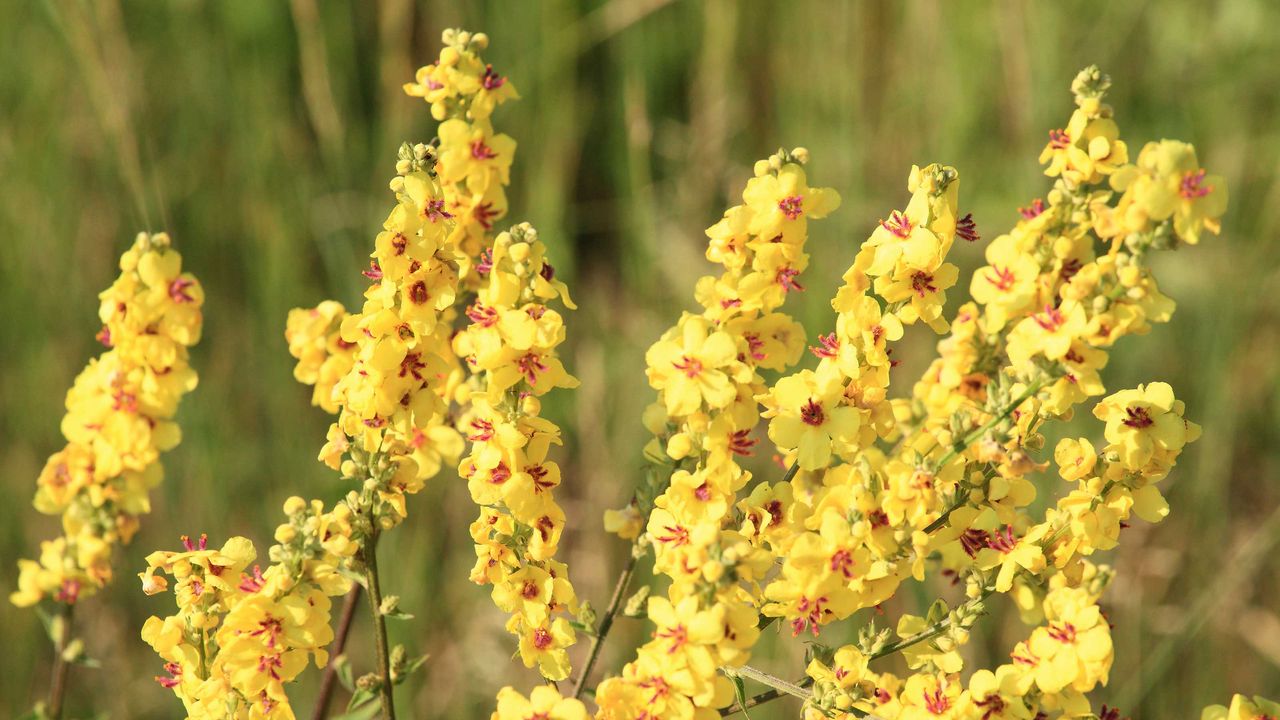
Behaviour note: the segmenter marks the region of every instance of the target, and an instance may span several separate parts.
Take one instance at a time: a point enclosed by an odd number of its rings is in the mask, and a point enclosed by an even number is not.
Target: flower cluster
[[[779,309],[790,293],[804,289],[797,278],[810,260],[805,250],[809,219],[820,219],[838,207],[840,198],[833,190],[809,187],[804,167],[809,153],[800,148],[759,162],[743,193],[743,204],[728,210],[720,222],[708,229],[708,259],[724,267],[722,273],[699,279],[696,296],[703,312],[685,315],[646,354],[650,385],[659,392],[659,400],[646,411],[646,427],[656,435],[647,452],[654,467],[630,508],[608,514],[606,523],[625,537],[637,537],[644,521],[642,542],[653,545],[656,569],[672,580],[666,595],[650,598],[647,613],[656,626],[652,637],[618,676],[604,680],[596,692],[600,718],[689,718],[713,715],[732,698],[731,684],[716,669],[744,665],[759,634],[758,606],[743,584],[760,583],[774,558],[758,542],[774,518],[785,522],[785,512],[769,484],[739,504],[737,495],[752,479],[739,462],[760,441],[750,435],[760,416],[756,397],[767,389],[760,371],[784,369],[796,363],[805,349],[803,328]],[[844,413],[832,423],[846,428]]]
[[[326,513],[321,502],[292,497],[283,506],[288,521],[278,527],[270,554],[271,564],[265,571],[253,564],[256,554],[253,544],[243,537],[230,538],[219,550],[209,548],[203,534],[196,542],[184,535],[182,552],[158,551],[147,556],[148,567],[140,576],[147,595],[167,591],[171,575],[177,612],[164,618],[151,616],[144,625],[141,636],[164,660],[165,675],[155,677],[158,683],[174,691],[192,720],[239,719],[290,720],[294,717],[284,685],[297,677],[313,658],[318,667],[328,662],[325,648],[332,640],[329,597],[347,592],[350,582],[339,570],[358,547],[353,540],[353,513],[345,503]]]
[[[339,407],[334,397],[333,391],[338,382],[352,370],[355,344],[342,339],[341,324],[347,313],[345,307],[337,301],[327,300],[315,307],[293,309],[288,315],[285,335],[291,355],[298,360],[294,370],[294,377],[301,383],[313,386],[312,404],[336,415]]]
[[[97,591],[112,579],[111,554],[116,546],[128,543],[138,528],[139,516],[150,511],[149,492],[164,476],[158,455],[178,445],[182,434],[173,419],[181,398],[195,387],[198,379],[188,360],[188,348],[199,341],[202,325],[203,289],[195,277],[182,271],[182,260],[166,234],[141,234],[120,260],[121,275],[101,296],[99,341],[108,348],[79,374],[66,398],[67,413],[60,426],[68,445],[50,457],[39,477],[34,506],[42,513],[62,516],[62,536],[42,543],[40,560],[19,560],[18,590],[9,597],[16,606],[31,606],[46,598],[69,605]]]
[[[631,507],[606,516],[608,527],[655,549],[655,568],[673,580],[667,597],[649,601],[655,635],[619,677],[604,680],[596,692],[600,718],[698,718],[731,704],[728,677],[756,677],[743,667],[761,627],[782,618],[793,635],[820,634],[824,626],[890,599],[904,581],[942,574],[964,588],[966,599],[953,609],[940,600],[925,617],[900,617],[896,635],[867,626],[856,644],[816,654],[804,684],[813,688],[807,707],[812,716],[903,718],[1083,717],[1093,712],[1084,693],[1107,681],[1112,659],[1110,628],[1097,603],[1112,574],[1091,557],[1114,546],[1133,515],[1157,523],[1168,511],[1157,486],[1199,431],[1167,384],[1155,383],[1109,395],[1093,406],[1106,443],[1069,437],[1053,452],[1059,475],[1072,486],[1040,516],[1031,512],[1045,423],[1070,418],[1077,404],[1106,394],[1099,375],[1114,342],[1168,320],[1175,304],[1159,291],[1148,256],[1216,232],[1227,194],[1223,180],[1200,169],[1191,146],[1171,141],[1148,144],[1132,164],[1105,96],[1107,77],[1089,67],[1073,83],[1077,107],[1066,129],[1053,131],[1042,157],[1053,190],[1021,210],[1015,228],[991,241],[970,285],[973,301],[944,318],[945,293],[959,278],[947,257],[956,240],[979,241],[976,223],[958,210],[958,173],[942,164],[911,169],[908,204],[880,221],[855,257],[834,300],[835,330],[809,346],[818,363],[764,385],[756,369],[785,370],[799,360],[804,331],[775,312],[805,264],[803,220],[829,210],[835,195],[807,189],[801,167],[781,157],[759,168],[741,206],[710,230],[709,257],[728,272],[698,282],[701,315],[688,315],[648,353],[649,377],[663,401],[648,411],[645,423],[658,437],[646,453],[663,464],[645,480]],[[1014,649],[1007,664],[962,679],[961,647],[994,594],[1008,594],[1035,631]],[[889,398],[892,343],[917,322],[943,335],[936,358],[905,399]],[[756,419],[763,417],[788,473],[779,481],[755,482],[734,458],[750,452]],[[870,669],[873,661],[899,652],[912,672],[903,678]]]
[[[492,245],[492,232],[496,222],[507,215],[508,204],[505,192],[516,146],[512,138],[494,130],[490,118],[496,106],[519,97],[513,85],[478,55],[489,45],[486,34],[449,29],[443,32],[443,48],[436,63],[419,68],[414,82],[403,86],[409,95],[423,98],[430,105],[432,116],[440,123],[437,140],[439,160],[438,175],[444,210],[455,220],[449,238],[467,260],[459,269],[465,285],[475,291],[483,281],[481,268],[489,262],[482,256]],[[402,158],[402,169],[415,161],[411,156]]]
[[[472,446],[458,469],[481,513],[471,527],[477,558],[471,581],[492,586],[493,601],[512,616],[506,628],[519,638],[519,653],[526,667],[537,666],[545,678],[555,681],[567,678],[570,670],[567,648],[576,641],[567,614],[577,613],[577,601],[564,564],[553,559],[565,524],[565,514],[552,496],[561,479],[561,468],[547,456],[551,446],[560,444],[560,429],[540,414],[540,397],[556,387],[575,388],[578,381],[566,372],[555,350],[566,338],[562,315],[546,304],[557,297],[568,307],[575,307],[546,257],[546,248],[532,227],[523,223],[497,236],[488,254],[482,284],[474,302],[465,310],[471,324],[454,338],[454,347],[473,373],[469,411],[459,421]]]

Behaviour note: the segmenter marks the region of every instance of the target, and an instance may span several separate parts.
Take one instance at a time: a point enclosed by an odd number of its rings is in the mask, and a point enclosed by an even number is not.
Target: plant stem
[[[61,720],[64,697],[66,692],[69,664],[65,656],[70,639],[73,615],[71,604],[61,604],[55,623],[54,655],[49,692],[46,708],[46,715],[51,720]]]
[[[924,641],[934,638],[946,631],[951,625],[951,613],[948,616],[926,629],[916,634],[900,640],[885,647],[869,656],[869,660],[874,660],[893,654]],[[980,603],[994,593],[995,587],[984,588],[980,596],[970,600],[963,604],[972,606]]]
[[[737,674],[754,679],[773,688],[750,698],[739,706],[722,709],[719,714],[723,717],[732,716],[743,709],[748,709],[772,701],[786,694],[807,699],[813,694],[805,689],[814,681],[807,677],[797,683],[791,683],[750,667],[745,666],[732,671]],[[921,632],[887,646],[869,656],[869,660],[879,659],[898,652],[906,648],[933,638],[943,633],[952,624],[950,615]],[[967,601],[965,604],[975,604],[984,600],[994,592],[994,587],[985,589],[978,598]],[[864,714],[862,717],[875,718]]]
[[[335,638],[329,650],[329,660],[318,693],[312,720],[325,720],[328,716],[329,706],[337,676],[337,660],[343,654],[360,596],[360,585],[354,584],[345,599]]]
[[[812,698],[812,692],[805,687],[813,682],[808,678],[801,680],[801,684],[792,683],[752,667],[746,665],[727,671],[735,675],[746,677],[768,686],[779,692],[787,694],[805,700]]]
[[[621,606],[638,561],[637,546],[633,543],[628,554],[628,558],[616,584],[608,607],[591,642],[589,654],[573,687],[573,698],[580,698],[584,690],[592,669],[597,661],[605,639]]]
[[[1038,380],[1028,386],[1026,390],[999,413],[981,426],[967,434],[953,444],[946,454],[937,462],[936,467],[942,468],[951,460],[966,450],[981,439],[987,432],[1006,419],[1024,402],[1036,394],[1045,385],[1045,380]]]
[[[385,619],[381,611],[382,597],[379,581],[376,553],[378,534],[375,530],[363,550],[366,583],[373,622],[377,657],[377,673],[380,679],[379,690],[383,720],[395,720],[395,713],[392,681],[390,671],[389,651]]]

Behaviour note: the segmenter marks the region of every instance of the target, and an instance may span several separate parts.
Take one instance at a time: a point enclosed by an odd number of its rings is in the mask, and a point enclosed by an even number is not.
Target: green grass
[[[1034,160],[1049,129],[1066,124],[1073,73],[1096,61],[1114,78],[1111,100],[1130,147],[1165,136],[1195,142],[1205,166],[1228,177],[1233,198],[1222,236],[1160,260],[1164,289],[1182,304],[1172,323],[1121,345],[1104,377],[1112,390],[1153,379],[1171,381],[1205,431],[1169,481],[1173,516],[1156,528],[1134,527],[1113,561],[1122,574],[1107,599],[1118,651],[1110,689],[1096,694],[1136,717],[1187,717],[1232,691],[1265,692],[1280,687],[1280,558],[1273,509],[1280,504],[1280,321],[1280,182],[1280,6],[1265,0],[1024,3],[661,2],[383,2],[376,3],[27,0],[0,4],[0,439],[0,590],[12,589],[15,558],[29,554],[56,526],[28,506],[43,457],[58,448],[63,393],[96,346],[96,293],[114,277],[114,261],[138,229],[168,230],[208,290],[206,337],[192,355],[202,383],[181,408],[185,442],[165,458],[167,478],[136,541],[120,557],[118,582],[80,613],[79,628],[104,669],[74,673],[73,717],[95,709],[118,718],[173,718],[174,699],[150,679],[160,665],[137,636],[143,618],[168,609],[164,598],[143,598],[133,578],[149,549],[175,546],[179,533],[244,534],[265,545],[288,494],[335,498],[343,488],[315,459],[327,422],[294,381],[282,334],[287,310],[331,297],[354,302],[373,235],[390,201],[386,188],[399,142],[430,135],[427,107],[399,91],[414,69],[434,57],[441,28],[461,25],[492,36],[491,61],[513,79],[524,99],[499,111],[495,123],[519,141],[510,221],[529,219],[541,230],[582,309],[572,315],[567,362],[584,383],[549,409],[568,429],[564,498],[573,523],[564,550],[583,596],[603,605],[624,547],[600,540],[599,512],[625,496],[644,440],[638,413],[652,396],[643,379],[643,350],[691,301],[693,280],[704,271],[702,234],[748,177],[751,163],[781,145],[810,147],[814,182],[839,188],[845,207],[814,230],[809,290],[793,309],[815,333],[830,323],[826,300],[875,220],[904,202],[909,165],[941,160],[961,169],[962,201],[988,239],[1013,224],[1014,209],[1048,189]],[[484,717],[502,684],[530,685],[533,675],[506,662],[513,649],[482,589],[466,583],[470,502],[460,484],[443,475],[411,505],[412,521],[385,541],[398,569],[385,584],[418,619],[393,627],[398,639],[432,655],[427,676],[401,695],[409,717]],[[0,714],[17,714],[44,690],[49,652],[33,614],[1,611]],[[1009,647],[1018,630],[986,620],[972,649],[982,657]],[[929,337],[910,334],[898,392],[933,351]],[[615,669],[644,628],[624,620],[602,666]],[[778,642],[787,650],[759,664],[790,677],[801,669],[796,643]],[[958,249],[962,271],[980,262],[980,247]],[[358,625],[355,658],[365,658],[367,632]],[[308,708],[310,683],[293,693]]]

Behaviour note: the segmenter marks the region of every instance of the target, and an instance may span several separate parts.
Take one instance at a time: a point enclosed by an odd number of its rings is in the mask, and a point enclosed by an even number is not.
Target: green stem
[[[590,674],[599,656],[605,639],[621,606],[635,569],[638,559],[637,546],[633,543],[628,554],[628,558],[615,586],[609,605],[591,642],[589,654],[573,687],[573,698],[580,698],[583,693]]]
[[[1022,394],[999,413],[981,426],[967,434],[953,444],[946,454],[937,462],[936,467],[941,468],[981,439],[986,433],[1009,417],[1024,402],[1036,394],[1045,384],[1046,380],[1038,380],[1029,386]]]
[[[395,713],[392,682],[390,670],[390,658],[385,619],[381,611],[382,599],[377,565],[376,550],[378,533],[375,529],[362,551],[365,570],[365,577],[374,627],[374,634],[377,658],[377,672],[380,678],[379,691],[383,720],[395,720]]]
[[[916,634],[900,640],[885,647],[869,656],[870,660],[882,658],[943,634],[951,625],[951,613],[947,617],[932,626]],[[994,593],[994,587],[985,588],[979,597],[968,601],[962,605],[974,606],[980,603]]]
[[[808,690],[805,685],[811,684],[812,680],[808,678],[800,682],[804,684],[796,684],[749,666],[743,666],[726,670],[728,674],[749,678],[770,687],[775,691],[808,701],[812,696],[812,691]]]
[[[72,604],[60,604],[60,610],[55,620],[54,655],[49,692],[46,708],[46,714],[49,720],[61,720],[64,698],[66,692],[69,669],[69,663],[66,658],[66,650],[70,641],[72,624]]]
[[[798,683],[791,683],[758,670],[745,666],[731,671],[736,674],[751,678],[771,687],[772,689],[754,696],[738,706],[722,709],[719,715],[726,717],[733,715],[744,709],[748,709],[777,699],[783,695],[791,695],[808,700],[812,693],[804,689],[813,683],[813,679],[806,677]],[[921,632],[891,644],[870,655],[868,659],[873,660],[891,655],[912,646],[939,636],[951,626],[951,614],[947,617]],[[978,598],[967,601],[965,605],[976,605],[994,593],[994,587],[985,589]],[[862,717],[873,717],[868,714]]]

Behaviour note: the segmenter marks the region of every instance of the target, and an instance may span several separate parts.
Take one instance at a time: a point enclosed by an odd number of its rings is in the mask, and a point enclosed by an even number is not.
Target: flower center
[[[1065,318],[1060,311],[1046,304],[1044,314],[1037,314],[1034,318],[1037,324],[1045,330],[1051,332],[1058,330],[1065,322]]]
[[[912,276],[912,286],[913,290],[919,297],[924,298],[929,293],[937,292],[938,288],[933,283],[934,279],[934,275],[921,271],[917,271]]]
[[[1181,182],[1179,192],[1182,197],[1186,199],[1193,199],[1205,196],[1212,192],[1214,188],[1202,184],[1204,180],[1206,172],[1203,168],[1196,171],[1188,171],[1184,176]]]
[[[1011,269],[993,265],[990,272],[986,273],[986,279],[997,289],[1005,292],[1010,291],[1017,280]]]
[[[825,414],[822,406],[813,399],[811,397],[808,402],[800,408],[800,413],[802,421],[807,424],[813,426],[821,426],[825,421]]]
[[[534,646],[539,650],[544,650],[551,646],[552,642],[551,634],[545,628],[538,628],[534,631],[532,641]]]
[[[896,210],[891,213],[889,220],[881,220],[880,225],[889,232],[900,239],[904,239],[910,236],[914,226],[910,220],[906,215]]]
[[[471,143],[471,153],[473,158],[479,160],[486,160],[495,158],[497,156],[495,152],[485,144],[482,139],[477,139]]]
[[[1025,219],[1033,219],[1043,213],[1045,209],[1045,205],[1042,199],[1036,198],[1029,207],[1018,208],[1020,215]]]
[[[1154,422],[1146,408],[1140,407],[1130,407],[1125,409],[1127,417],[1121,422],[1127,426],[1136,429],[1142,429],[1151,426]]]
[[[697,378],[703,370],[703,366],[701,362],[695,358],[684,355],[680,362],[672,363],[676,369],[681,370],[689,379]]]
[[[924,690],[923,695],[926,709],[931,713],[935,715],[939,715],[947,711],[951,705],[951,701],[943,693],[941,688],[937,688],[931,693]]]
[[[177,303],[184,303],[193,302],[194,298],[186,290],[194,285],[195,281],[190,279],[186,279],[179,277],[172,281],[168,289],[168,293],[171,299]]]
[[[778,207],[788,219],[795,220],[803,214],[803,197],[798,195],[792,195],[784,198],[779,202]]]
[[[1056,624],[1049,625],[1049,636],[1055,640],[1065,644],[1074,643],[1076,636],[1076,630],[1072,624],[1068,623]]]

